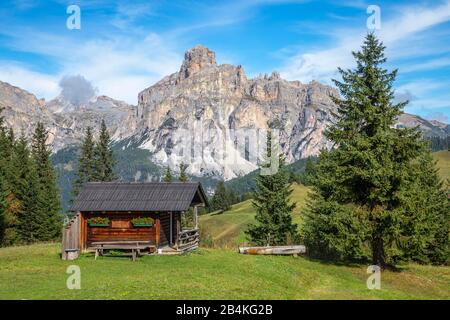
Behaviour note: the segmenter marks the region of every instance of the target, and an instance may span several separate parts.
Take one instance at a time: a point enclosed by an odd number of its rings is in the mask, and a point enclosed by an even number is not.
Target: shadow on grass
[[[312,257],[304,255],[304,258],[312,262],[320,263],[320,264],[328,266],[336,266],[354,268],[369,267],[367,266],[373,265],[371,261],[367,260],[356,260],[358,261],[344,260],[342,261],[330,259],[329,260],[322,258]],[[402,266],[386,265],[382,270],[394,272],[398,273],[409,270],[406,266]]]

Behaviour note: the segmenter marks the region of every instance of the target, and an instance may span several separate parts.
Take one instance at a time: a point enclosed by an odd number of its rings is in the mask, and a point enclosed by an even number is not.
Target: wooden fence
[[[194,249],[198,248],[199,240],[199,229],[192,229],[190,230],[184,230],[179,233],[178,243],[177,250],[184,251],[194,250]]]
[[[75,215],[63,229],[62,240],[62,249],[61,256],[63,260],[68,260],[66,259],[72,260],[77,258],[80,252],[80,237],[79,233],[80,227],[80,215],[79,213]]]

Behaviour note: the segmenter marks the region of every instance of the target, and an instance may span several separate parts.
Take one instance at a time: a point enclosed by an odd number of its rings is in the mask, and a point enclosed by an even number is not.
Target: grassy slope
[[[221,214],[213,213],[201,216],[200,219],[200,227],[202,231],[202,235],[204,239],[210,237],[215,247],[227,247],[232,248],[245,241],[244,231],[249,223],[253,222],[254,216],[254,210],[251,204],[251,199],[232,206],[231,210],[228,211]],[[294,184],[293,187],[294,191],[292,195],[292,201],[296,202],[297,206],[293,215],[293,221],[298,224],[300,220],[300,209],[304,206],[307,193],[309,189],[302,185]],[[210,241],[209,245],[213,244]]]
[[[101,257],[95,262],[92,255],[85,255],[76,261],[63,261],[59,259],[59,244],[40,244],[31,246],[4,248],[0,249],[0,299],[428,299],[450,299],[450,268],[410,265],[401,272],[383,272],[381,280],[381,290],[367,290],[366,285],[367,274],[364,266],[340,266],[311,261],[305,258],[240,255],[230,250],[205,249],[183,256],[152,256],[140,258],[136,263],[127,258],[113,257]],[[66,285],[67,276],[66,268],[74,263],[81,268],[81,290],[67,290]]]
[[[434,155],[437,160],[437,167],[439,168],[439,172],[441,176],[445,179],[450,179],[450,151],[439,151],[434,153]]]
[[[200,218],[200,225],[203,232],[203,239],[207,238],[210,240],[204,244],[216,247],[227,247],[232,248],[245,241],[244,231],[249,223],[253,222],[254,212],[250,200],[233,205],[232,209],[222,214],[213,213],[205,215]],[[294,191],[292,195],[292,200],[297,203],[297,207],[293,215],[293,221],[299,224],[301,217],[300,213],[305,204],[308,188],[294,183],[293,187]],[[440,151],[433,154],[437,160],[437,165],[440,175],[445,179],[450,179],[450,151]]]
[[[342,266],[313,261],[303,258],[239,255],[231,250],[202,249],[198,252],[184,256],[163,256],[145,257],[134,263],[126,258],[106,257],[94,262],[92,256],[83,256],[75,262],[61,261],[58,255],[60,246],[53,244],[31,246],[0,249],[0,299],[187,299],[450,299],[450,267],[440,267],[422,266],[412,264],[405,267],[403,271],[398,273],[386,272],[382,273],[382,290],[367,290],[365,284],[367,276],[365,266]],[[231,211],[219,215],[209,214],[201,217],[201,224],[203,235],[212,235],[216,245],[234,247],[244,239],[243,232],[247,224],[253,221],[254,212],[250,200],[234,205]],[[72,264],[80,265],[82,275],[82,290],[68,290],[65,285],[67,277],[66,268]],[[300,222],[300,211],[305,202],[308,189],[300,185],[294,185],[293,200],[298,203],[293,217],[295,222]],[[436,153],[441,174],[450,179],[450,153],[446,151]]]

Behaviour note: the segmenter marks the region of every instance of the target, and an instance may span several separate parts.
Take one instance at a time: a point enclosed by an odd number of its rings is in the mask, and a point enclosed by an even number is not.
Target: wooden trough
[[[264,255],[297,255],[306,253],[306,247],[303,245],[292,245],[290,246],[276,246],[254,247],[239,247],[239,253],[243,254]]]

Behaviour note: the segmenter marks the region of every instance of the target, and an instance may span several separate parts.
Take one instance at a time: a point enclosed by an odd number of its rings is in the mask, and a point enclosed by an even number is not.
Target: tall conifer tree
[[[96,170],[94,176],[95,180],[98,181],[109,182],[118,179],[114,171],[115,163],[114,155],[111,146],[111,141],[108,130],[106,124],[104,120],[102,120],[100,130],[99,139],[95,147],[95,166]]]
[[[81,152],[78,159],[78,167],[77,171],[76,176],[72,190],[72,195],[74,196],[78,195],[80,189],[83,184],[95,180],[96,165],[95,152],[95,143],[93,137],[92,128],[87,126],[84,138],[81,148]]]
[[[173,176],[171,172],[171,170],[169,166],[167,166],[164,177],[163,176],[163,181],[166,182],[172,182],[173,178]]]
[[[17,208],[18,204],[13,193],[12,193],[11,188],[14,184],[14,169],[18,164],[13,161],[14,137],[13,131],[5,126],[4,119],[1,115],[3,108],[0,108],[0,245],[10,245],[16,243],[17,239],[15,228]]]
[[[37,172],[31,157],[27,142],[24,136],[21,136],[15,145],[15,149],[13,161],[18,164],[15,171],[15,183],[13,187],[13,192],[18,200],[20,205],[17,215],[17,232],[21,242],[32,243],[41,239],[40,231],[42,227],[46,225],[46,215],[42,209],[42,204],[39,205],[42,198],[41,190],[39,188]]]
[[[306,243],[312,254],[323,255],[340,259],[364,259],[371,258],[373,264],[385,267],[406,258],[411,254],[417,256],[418,252],[412,253],[410,246],[413,242],[421,247],[417,250],[428,257],[446,241],[439,239],[443,233],[432,226],[431,217],[437,218],[432,209],[441,207],[439,221],[443,221],[441,215],[448,211],[448,202],[443,195],[436,175],[431,175],[426,194],[420,194],[420,189],[431,169],[429,159],[423,156],[429,152],[416,129],[394,129],[395,120],[407,102],[393,103],[394,93],[392,86],[397,74],[396,70],[389,72],[381,66],[387,61],[384,55],[385,48],[372,32],[366,38],[361,50],[353,53],[356,61],[356,68],[352,70],[339,70],[343,81],[333,81],[341,93],[340,97],[332,97],[338,108],[338,122],[326,132],[326,137],[334,143],[335,148],[330,151],[322,150],[313,181],[314,189],[302,228]],[[432,194],[437,195],[419,204],[415,201]],[[422,169],[414,165],[422,158]],[[424,236],[420,230],[428,230],[430,236]],[[445,227],[448,246],[448,222]]]
[[[232,204],[231,200],[229,197],[229,193],[227,189],[223,180],[219,181],[215,189],[214,194],[211,199],[210,202],[210,210],[213,211],[219,210],[222,212],[226,211],[230,209]]]
[[[291,202],[290,198],[293,190],[289,181],[289,174],[285,166],[285,161],[282,155],[277,154],[273,157],[279,157],[279,165],[276,173],[268,175],[263,175],[259,174],[256,178],[256,190],[254,193],[252,204],[256,211],[255,219],[256,223],[250,225],[246,231],[247,235],[252,242],[257,245],[283,245],[296,242],[298,238],[297,225],[292,223],[292,212],[297,204]],[[271,158],[273,150],[277,149],[272,146],[271,133],[269,133],[267,141],[267,148],[266,163]],[[265,163],[264,166],[269,164]]]
[[[180,171],[179,180],[179,181],[183,182],[187,182],[188,181],[188,177],[186,173],[186,167],[187,167],[182,161],[179,166]]]
[[[44,241],[54,239],[60,236],[62,224],[62,217],[60,214],[61,207],[55,172],[51,163],[50,158],[51,153],[46,143],[48,134],[42,123],[38,122],[37,126],[33,135],[32,144],[32,156],[34,169],[36,173],[38,190],[37,196],[37,202],[36,219],[43,221],[40,226],[38,235],[39,239]]]

